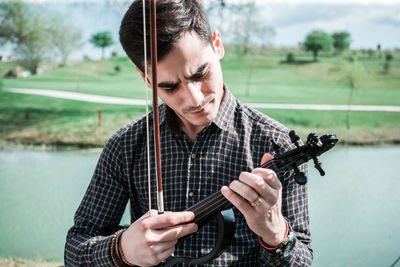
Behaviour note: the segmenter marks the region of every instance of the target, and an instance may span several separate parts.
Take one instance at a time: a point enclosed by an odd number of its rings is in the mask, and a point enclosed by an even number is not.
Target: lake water
[[[391,266],[400,255],[400,178],[399,171],[400,146],[389,147],[337,147],[320,158],[327,175],[321,178],[311,163],[308,185],[311,223],[310,227],[313,235],[314,261],[313,266]],[[14,256],[25,258],[35,258],[62,261],[66,232],[72,226],[74,213],[84,194],[99,156],[99,151],[46,152],[23,150],[1,150],[0,155],[0,257]],[[129,219],[125,214],[123,224],[129,223]]]

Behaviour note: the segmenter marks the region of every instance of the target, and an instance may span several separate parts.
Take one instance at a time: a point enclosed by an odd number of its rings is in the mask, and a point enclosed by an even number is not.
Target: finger
[[[146,223],[148,228],[157,229],[161,229],[180,224],[186,223],[194,220],[194,212],[185,211],[183,212],[168,212],[160,215],[152,216],[148,217]]]
[[[273,160],[273,156],[271,154],[267,153],[265,154],[264,154],[261,161],[261,165],[262,165],[271,160],[272,158]]]
[[[145,262],[144,266],[153,266],[157,265],[157,267],[159,263],[167,258],[172,255],[172,254],[175,250],[175,246],[169,247],[163,250],[160,250],[159,252],[153,247],[152,252],[147,255],[143,255],[144,259],[143,258],[143,262]]]
[[[224,186],[221,188],[221,192],[224,196],[227,199],[246,217],[251,215],[254,211],[251,206],[247,200],[245,200],[229,188],[227,186]]]
[[[158,215],[158,211],[154,209],[150,210],[141,216],[138,220],[139,221],[145,219],[149,217]]]
[[[282,186],[282,185],[278,178],[276,174],[273,170],[261,168],[257,168],[252,171],[252,174],[254,174],[261,178],[264,181],[260,181],[256,180],[257,184],[264,182],[268,184],[271,187],[276,190],[280,190]]]
[[[197,224],[193,223],[189,223],[191,224],[184,224],[176,226],[170,227],[166,229],[155,231],[156,234],[158,234],[160,243],[161,242],[170,241],[176,240],[182,237],[190,234],[195,232],[199,229],[198,228]]]
[[[257,192],[252,186],[247,183],[246,183],[242,181],[250,180],[249,176],[256,176],[249,173],[242,173],[239,177],[240,181],[236,180],[232,182],[229,186],[229,188],[235,192],[237,194],[246,199],[250,202],[254,202],[255,201],[259,198],[259,194]],[[244,178],[241,176],[245,176]]]
[[[251,173],[242,173],[239,177],[240,181],[242,185],[246,184],[250,188],[253,190],[253,193],[247,195],[239,194],[245,197],[251,204],[258,200],[259,196],[271,205],[275,204],[279,197],[280,184],[274,185],[272,186],[261,176],[265,176],[265,171],[269,171],[264,169],[256,169],[259,171],[254,171]],[[230,188],[237,192],[236,186],[232,187],[230,186]],[[232,181],[231,185],[235,185]],[[243,186],[241,190],[244,191]],[[276,180],[280,183],[278,179]],[[253,195],[256,194],[256,196]]]
[[[161,253],[172,248],[176,245],[177,241],[178,240],[171,240],[173,241],[169,241],[156,243],[152,245],[151,246],[152,251],[157,254]]]
[[[277,190],[279,189],[278,185],[274,185],[274,187],[269,184],[268,184],[262,176],[266,174],[262,173],[266,169],[261,169],[261,174],[260,172],[246,173],[242,173],[239,177],[240,182],[243,184],[247,185],[247,187],[251,188],[253,192],[249,193],[246,195],[240,194],[251,202],[253,202],[257,200],[259,196],[265,197],[271,194],[275,195]],[[233,188],[235,192],[238,191],[230,186],[231,190]],[[245,189],[241,190],[245,191]],[[233,185],[233,181],[232,184],[230,185]]]
[[[170,256],[171,256],[174,251],[175,251],[175,247],[173,246],[174,247],[165,250],[158,254],[158,257],[159,261],[162,261],[166,259]]]

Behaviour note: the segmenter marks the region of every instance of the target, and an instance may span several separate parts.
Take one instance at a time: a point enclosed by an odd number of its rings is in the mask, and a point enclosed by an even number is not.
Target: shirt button
[[[196,158],[196,154],[193,153],[191,156],[192,159],[195,159]]]
[[[194,194],[191,190],[191,193],[190,191],[188,195],[191,199],[194,195]]]

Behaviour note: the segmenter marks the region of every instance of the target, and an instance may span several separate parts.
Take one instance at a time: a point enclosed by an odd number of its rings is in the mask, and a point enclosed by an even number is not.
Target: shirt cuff
[[[88,242],[95,242],[93,249],[93,262],[95,266],[114,266],[114,264],[111,257],[111,253],[110,252],[113,235],[105,237],[101,237],[100,236],[101,240],[94,241],[96,240],[90,241]],[[99,237],[94,237],[94,239],[96,239]]]
[[[312,255],[308,247],[296,238],[296,242],[294,247],[289,256],[284,258],[260,246],[260,252],[261,262],[265,264],[265,266],[293,266],[298,263],[301,266],[311,266],[312,260]]]

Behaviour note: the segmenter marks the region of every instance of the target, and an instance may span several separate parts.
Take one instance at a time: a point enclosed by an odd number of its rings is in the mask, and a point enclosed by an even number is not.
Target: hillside
[[[312,62],[310,54],[302,52],[295,54],[296,61],[292,64],[282,63],[286,58],[286,52],[275,50],[257,52],[247,55],[228,50],[222,62],[225,82],[236,97],[246,103],[271,103],[385,105],[400,106],[400,53],[394,54],[389,73],[383,73],[384,55],[371,57],[361,51],[353,52],[340,56],[322,55],[318,62]],[[131,120],[144,114],[144,107],[87,103],[39,96],[10,93],[3,90],[0,93],[0,122],[2,126],[1,143],[6,144],[19,144],[69,146],[102,146],[113,132]],[[126,57],[114,57],[104,61],[84,61],[57,68],[39,75],[23,79],[8,78],[3,80],[3,88],[28,88],[58,90],[103,95],[144,99],[145,95],[143,81]],[[334,111],[280,110],[259,110],[300,132],[303,137],[312,130],[318,133],[337,132],[343,143],[354,144],[398,143],[400,139],[400,114],[396,112],[356,112]],[[102,126],[98,126],[97,111],[102,110]],[[26,110],[29,110],[29,119],[26,121]],[[4,65],[0,66],[0,70],[5,70]]]

